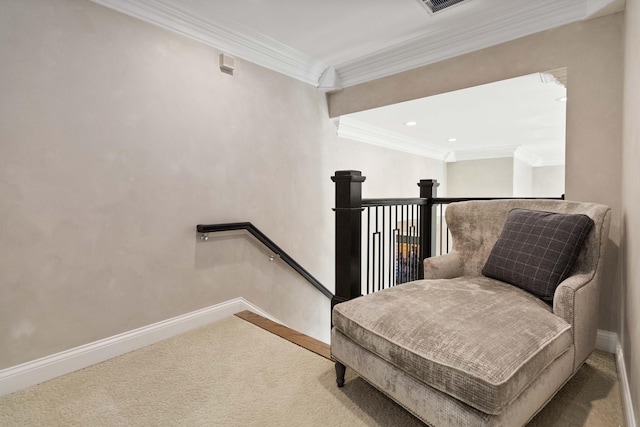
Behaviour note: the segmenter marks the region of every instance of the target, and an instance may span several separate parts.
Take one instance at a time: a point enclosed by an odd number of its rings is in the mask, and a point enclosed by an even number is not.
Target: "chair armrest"
[[[463,263],[459,252],[454,251],[443,255],[427,258],[424,259],[424,279],[445,279],[457,277],[463,275],[464,268],[463,267]]]
[[[557,288],[554,295],[553,312],[572,325],[573,338],[575,349],[574,371],[578,368],[595,348],[595,344],[597,332],[598,304],[598,294],[597,277],[592,274],[581,274],[572,276],[563,281]]]
[[[575,295],[578,290],[589,283],[593,278],[593,274],[580,274],[578,275],[570,276],[559,284],[554,294],[553,305],[553,313],[561,317],[570,324],[574,324],[574,315]]]

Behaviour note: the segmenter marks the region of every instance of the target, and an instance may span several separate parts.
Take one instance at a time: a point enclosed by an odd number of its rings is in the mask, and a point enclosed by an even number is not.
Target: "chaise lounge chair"
[[[446,212],[446,220],[453,238],[453,250],[448,254],[424,260],[424,279],[400,285],[338,304],[334,307],[331,352],[335,360],[338,386],[343,386],[346,366],[430,426],[524,426],[576,372],[594,349],[596,338],[599,286],[610,221],[610,208],[590,203],[543,200],[499,200],[451,203]]]

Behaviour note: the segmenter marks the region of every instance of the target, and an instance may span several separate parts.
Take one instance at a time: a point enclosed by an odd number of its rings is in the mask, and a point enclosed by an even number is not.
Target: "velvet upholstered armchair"
[[[576,372],[594,349],[597,329],[597,305],[604,253],[610,222],[610,208],[599,204],[545,200],[501,200],[452,203],[446,211],[446,218],[453,240],[453,252],[424,260],[425,279],[400,285],[334,306],[331,352],[335,360],[338,385],[343,386],[346,366],[431,426],[524,426]]]

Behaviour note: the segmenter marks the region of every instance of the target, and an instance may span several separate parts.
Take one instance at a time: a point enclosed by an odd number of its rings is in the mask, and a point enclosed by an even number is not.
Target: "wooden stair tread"
[[[323,342],[263,317],[247,310],[234,314],[238,317],[278,336],[330,360],[332,360],[330,354],[330,346]]]

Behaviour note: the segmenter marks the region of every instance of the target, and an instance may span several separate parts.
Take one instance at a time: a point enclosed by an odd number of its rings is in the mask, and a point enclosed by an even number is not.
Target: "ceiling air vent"
[[[432,13],[436,13],[446,9],[452,6],[470,1],[471,0],[417,0],[421,3]]]

